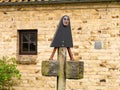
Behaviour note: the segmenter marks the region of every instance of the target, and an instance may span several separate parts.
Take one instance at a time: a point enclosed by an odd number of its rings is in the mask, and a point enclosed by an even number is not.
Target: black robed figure
[[[57,29],[52,42],[50,46],[53,47],[54,47],[54,49],[51,55],[49,60],[53,60],[53,57],[55,53],[57,48],[62,47],[66,47],[67,49],[71,60],[74,60],[72,53],[70,48],[73,47],[73,43],[71,31],[70,20],[69,16],[66,15],[62,17],[60,21],[59,25]]]

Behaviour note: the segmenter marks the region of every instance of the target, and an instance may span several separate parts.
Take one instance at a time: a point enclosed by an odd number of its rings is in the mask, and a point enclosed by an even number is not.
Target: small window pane
[[[30,45],[30,51],[35,51],[35,45],[36,44],[32,43]]]
[[[29,39],[29,34],[25,33],[23,33],[23,42],[27,42]]]
[[[23,43],[23,51],[28,51],[28,43]]]
[[[35,33],[31,33],[30,36],[30,41],[35,41],[36,37],[35,39]]]

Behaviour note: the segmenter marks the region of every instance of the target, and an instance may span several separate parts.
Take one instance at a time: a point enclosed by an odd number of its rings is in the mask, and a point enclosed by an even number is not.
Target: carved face
[[[63,24],[64,26],[68,26],[70,21],[69,22],[69,18],[70,17],[66,16],[64,17],[63,18]]]

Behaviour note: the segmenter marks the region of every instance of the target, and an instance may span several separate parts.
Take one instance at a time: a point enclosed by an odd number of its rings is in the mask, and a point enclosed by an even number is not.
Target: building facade
[[[16,90],[56,90],[56,77],[46,77],[42,76],[41,71],[41,62],[49,59],[51,53],[53,48],[50,47],[50,45],[57,27],[59,23],[60,19],[63,15],[67,15],[70,17],[71,25],[73,40],[74,47],[71,49],[73,53],[75,60],[84,62],[84,78],[79,80],[67,80],[66,86],[66,90],[120,90],[120,2],[116,0],[97,0],[99,1],[91,0],[83,0],[74,2],[70,2],[66,1],[67,2],[51,1],[36,1],[38,2],[32,1],[30,2],[26,1],[20,2],[22,1],[5,1],[1,0],[0,7],[0,43],[1,41],[0,48],[0,57],[6,56],[11,57],[15,57],[18,63],[18,68],[22,75],[21,82],[18,86],[14,86]],[[56,61],[57,57],[57,53],[54,58]],[[68,54],[66,59],[69,60]]]

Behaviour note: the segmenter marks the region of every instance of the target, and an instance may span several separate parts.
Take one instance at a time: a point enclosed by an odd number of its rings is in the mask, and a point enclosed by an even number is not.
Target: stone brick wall
[[[56,78],[52,77],[45,77],[41,75],[41,61],[48,60],[52,50],[53,49],[49,47],[55,31],[58,25],[60,18],[64,15],[69,15],[71,20],[71,25],[74,44],[72,51],[76,60],[84,61],[84,78],[79,80],[67,80],[66,90],[120,90],[120,4],[118,3],[80,3],[78,4],[70,4],[48,5],[33,5],[23,6],[25,5],[19,6],[0,6],[0,42],[1,40],[0,49],[0,57],[5,56],[16,57],[17,61],[28,62],[34,61],[34,63],[28,65],[18,64],[18,68],[22,74],[20,86],[15,86],[16,90],[56,90]],[[38,44],[37,55],[19,55],[18,32],[19,29],[38,29]],[[54,58],[56,60],[57,53]],[[69,57],[66,58],[69,60]]]

